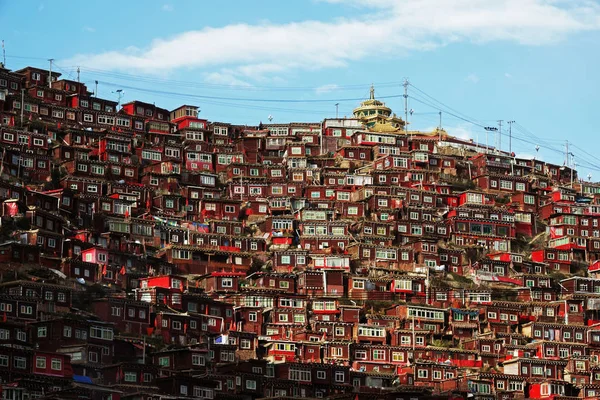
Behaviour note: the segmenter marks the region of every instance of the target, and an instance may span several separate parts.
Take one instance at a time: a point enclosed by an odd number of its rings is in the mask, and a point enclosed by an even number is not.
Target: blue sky
[[[438,124],[438,109],[442,109],[443,127],[451,134],[486,141],[482,126],[497,125],[496,120],[515,120],[513,150],[522,155],[535,156],[535,143],[541,146],[537,157],[563,163],[564,140],[573,141],[572,151],[583,177],[590,171],[596,180],[600,179],[600,156],[595,149],[597,124],[593,117],[599,99],[600,77],[597,72],[600,59],[600,3],[596,0],[379,0],[232,1],[228,2],[130,0],[126,2],[0,0],[0,39],[5,39],[8,68],[16,69],[28,65],[47,67],[47,58],[55,58],[57,71],[74,78],[79,65],[82,79],[92,91],[94,79],[99,81],[99,96],[117,99],[113,91],[123,87],[126,101],[141,99],[171,109],[183,103],[199,105],[202,117],[215,121],[255,124],[273,115],[273,122],[314,121],[335,116],[335,103],[339,102],[339,116],[350,115],[359,100],[346,100],[367,97],[370,83],[374,82],[377,96],[402,95],[401,82],[406,76],[414,87],[409,87],[412,129],[430,129]],[[384,99],[400,115],[404,114],[403,98]],[[508,137],[502,137],[503,149],[508,149]],[[258,101],[267,99],[283,99],[279,102]]]

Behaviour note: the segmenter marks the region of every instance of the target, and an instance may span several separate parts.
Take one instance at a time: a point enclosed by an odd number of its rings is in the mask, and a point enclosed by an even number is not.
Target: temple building
[[[391,109],[382,102],[376,99],[374,95],[374,87],[371,86],[369,99],[362,102],[359,107],[355,108],[353,111],[354,117],[361,121],[369,130],[379,132],[398,132],[404,129],[405,121],[393,114]]]

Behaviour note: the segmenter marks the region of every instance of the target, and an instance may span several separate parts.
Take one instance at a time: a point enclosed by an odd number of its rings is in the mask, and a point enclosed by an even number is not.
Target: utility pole
[[[122,98],[124,95],[124,93],[122,89],[118,89],[118,90],[111,92],[118,95],[117,107],[118,107]]]
[[[54,60],[54,59],[50,58],[52,59],[48,59],[49,63],[50,63],[49,68],[48,86],[50,88],[51,88],[52,80],[52,64]]]
[[[5,45],[4,40],[2,40],[2,44],[3,58],[3,65],[5,69],[6,67],[6,60]]]
[[[509,153],[512,154],[512,124],[516,122],[513,120],[509,121],[506,122],[509,124]]]
[[[489,151],[488,139],[489,131],[494,131],[494,132],[498,131],[498,128],[494,127],[484,127],[484,128],[486,132],[486,155]]]
[[[489,148],[488,141],[489,143],[489,131],[486,127],[485,131],[486,129],[486,148],[485,153],[488,154]]]
[[[404,98],[405,118],[405,123],[404,128],[405,132],[407,132],[408,118],[408,88],[409,82],[407,78],[405,78],[403,83],[404,89]]]
[[[80,68],[78,65],[77,70],[77,83],[78,81],[77,94],[79,95],[81,94],[80,85]]]
[[[426,298],[426,305],[429,305],[429,289],[430,283],[429,285],[430,272],[430,268],[427,264],[426,266],[426,278],[425,282]],[[421,188],[422,190],[422,185]]]
[[[501,151],[501,144],[502,126],[503,120],[498,120],[499,127],[498,132],[498,150]]]
[[[414,313],[412,317],[412,322],[411,327],[412,325],[412,346],[413,354],[415,350],[415,320]],[[413,355],[414,358],[414,354]]]
[[[336,119],[338,119],[338,111],[339,103],[337,103],[335,104],[336,110]]]
[[[23,126],[23,122],[24,114],[23,116],[24,108],[24,96],[25,90],[23,87],[21,90],[22,97],[21,95],[21,119],[20,123],[21,129]]]
[[[95,89],[94,94],[95,98],[98,98],[98,82],[99,81],[95,80]]]
[[[319,135],[319,144],[320,148],[319,151],[319,155],[322,155],[323,153],[323,131],[325,124],[323,123],[320,130]]]
[[[569,143],[567,139],[566,141],[566,145],[565,162],[565,166],[569,167]]]

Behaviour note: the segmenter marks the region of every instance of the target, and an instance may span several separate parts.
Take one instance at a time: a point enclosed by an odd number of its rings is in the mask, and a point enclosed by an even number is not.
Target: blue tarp
[[[90,377],[77,375],[73,375],[73,380],[78,383],[93,384],[93,383]]]

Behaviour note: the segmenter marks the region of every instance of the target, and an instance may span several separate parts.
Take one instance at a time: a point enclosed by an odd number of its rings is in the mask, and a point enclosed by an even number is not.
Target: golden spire
[[[374,86],[372,83],[370,90],[370,100],[374,100],[375,99],[374,94]]]

